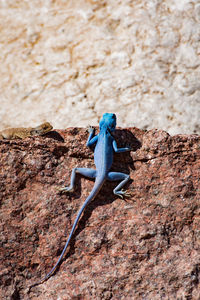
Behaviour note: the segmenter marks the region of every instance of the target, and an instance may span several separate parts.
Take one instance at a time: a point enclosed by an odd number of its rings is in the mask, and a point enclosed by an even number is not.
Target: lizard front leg
[[[90,147],[97,142],[98,138],[98,134],[97,136],[94,136],[95,132],[95,129],[93,127],[89,126],[88,128],[89,136],[87,141],[86,146]]]
[[[64,192],[72,192],[74,189],[75,182],[76,178],[76,175],[77,173],[89,178],[93,178],[92,179],[96,178],[96,170],[91,168],[74,168],[72,171],[71,177],[71,181],[70,186],[62,187],[58,189],[59,191]]]

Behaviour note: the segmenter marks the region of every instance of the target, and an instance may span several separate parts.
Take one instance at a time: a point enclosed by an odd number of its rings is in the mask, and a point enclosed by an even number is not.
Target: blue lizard
[[[92,190],[90,194],[85,201],[78,214],[75,220],[68,239],[62,252],[56,264],[51,270],[38,284],[42,283],[50,277],[57,267],[61,261],[69,244],[77,224],[86,206],[96,197],[100,190],[105,180],[114,181],[121,181],[113,191],[114,194],[122,198],[129,195],[127,192],[120,189],[126,184],[130,177],[126,174],[118,172],[111,172],[109,171],[112,165],[113,159],[113,152],[119,153],[131,150],[128,148],[118,148],[115,140],[111,133],[115,131],[116,125],[116,115],[112,113],[105,113],[99,123],[100,131],[98,135],[94,136],[94,128],[90,127],[89,130],[89,137],[87,141],[87,146],[89,147],[96,143],[94,154],[94,161],[97,169],[83,168],[73,168],[71,178],[71,183],[69,187],[63,187],[58,190],[60,191],[69,192],[73,191],[75,182],[75,178],[77,173],[85,176],[91,178],[95,178],[95,182]]]

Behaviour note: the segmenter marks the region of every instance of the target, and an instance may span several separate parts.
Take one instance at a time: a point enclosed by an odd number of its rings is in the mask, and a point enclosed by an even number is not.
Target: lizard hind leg
[[[114,194],[122,198],[123,200],[123,197],[128,197],[130,196],[128,192],[122,189],[123,186],[129,181],[130,177],[129,175],[124,173],[118,172],[109,172],[107,176],[107,180],[112,181],[121,181],[115,188],[113,191]]]
[[[58,189],[61,192],[72,192],[74,189],[76,177],[76,174],[80,174],[86,177],[91,178],[91,179],[96,178],[96,170],[91,168],[75,168],[72,170],[70,186],[62,187]]]

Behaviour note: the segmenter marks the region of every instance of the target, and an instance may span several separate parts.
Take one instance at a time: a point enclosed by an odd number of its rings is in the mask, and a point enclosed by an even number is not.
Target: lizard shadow
[[[68,258],[75,253],[76,243],[76,238],[84,229],[93,212],[97,207],[102,206],[113,203],[117,199],[119,199],[119,197],[113,194],[113,190],[119,182],[117,181],[105,181],[105,182],[101,190],[94,200],[87,206],[81,217],[69,244],[68,250],[63,258],[57,267],[54,273],[52,276],[56,274],[59,270],[62,263],[64,261]],[[112,171],[122,172],[126,174],[130,174],[129,169],[135,170],[133,161],[131,157],[130,152],[126,152],[126,154],[122,153],[118,154],[114,154],[114,159],[113,164],[111,170]],[[131,131],[127,130],[116,130],[115,139],[116,137],[117,144],[119,148],[127,146],[127,144],[123,144],[122,140],[122,133],[125,138],[123,140],[129,141],[128,146],[131,147],[132,151],[135,151],[141,147],[141,142],[135,137]],[[72,197],[75,199],[79,199],[81,195],[81,180],[86,177],[77,174],[77,178],[76,183],[75,192],[69,196],[65,197]],[[63,247],[59,247],[59,248],[56,254],[58,257],[62,253]],[[132,180],[131,178],[125,187],[127,187],[131,184]],[[86,178],[86,180],[93,181],[94,183],[94,180]],[[66,239],[67,234],[65,234]]]
[[[45,137],[53,139],[57,141],[64,142],[64,139],[60,133],[54,130],[51,131],[43,135],[43,137]]]

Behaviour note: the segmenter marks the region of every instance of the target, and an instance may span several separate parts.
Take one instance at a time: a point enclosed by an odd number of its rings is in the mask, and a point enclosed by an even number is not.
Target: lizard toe
[[[73,192],[73,188],[69,187],[66,187],[62,186],[64,187],[59,187],[57,188],[58,192]]]
[[[131,197],[131,194],[127,192],[128,191],[121,189],[123,190],[117,191],[115,193],[116,195],[123,199],[124,199],[124,197],[128,198]]]

